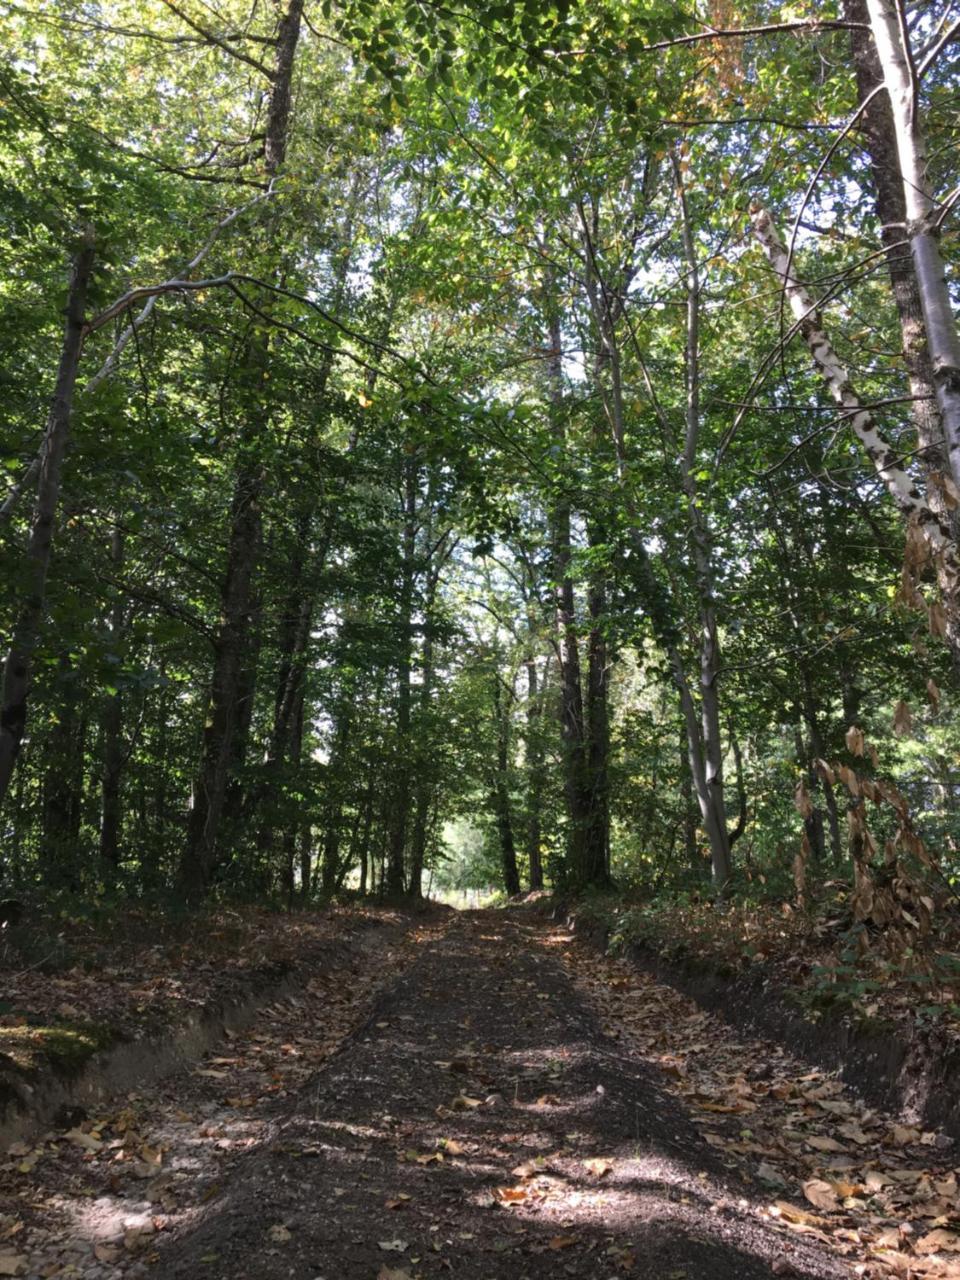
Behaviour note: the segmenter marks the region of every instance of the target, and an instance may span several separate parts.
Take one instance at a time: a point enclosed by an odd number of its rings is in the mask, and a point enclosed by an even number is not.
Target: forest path
[[[268,1280],[406,1280],[447,1275],[466,1280],[570,1276],[602,1280],[625,1276],[680,1280],[852,1274],[845,1266],[762,1218],[678,1103],[662,1089],[653,1070],[605,1035],[560,963],[541,944],[549,931],[500,911],[464,913],[423,941],[418,958],[379,1000],[370,1019],[314,1077],[287,1116],[275,1122],[269,1137],[237,1162],[227,1183],[159,1252],[148,1273],[157,1277]]]

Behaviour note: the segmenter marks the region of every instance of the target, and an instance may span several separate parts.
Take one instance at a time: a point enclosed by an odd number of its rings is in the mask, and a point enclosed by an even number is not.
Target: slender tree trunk
[[[939,210],[928,179],[926,147],[921,120],[917,76],[910,49],[906,15],[898,0],[867,0],[867,8],[879,63],[890,100],[903,185],[907,236],[923,313],[926,340],[953,479],[960,486],[960,339],[946,278],[946,266],[940,248]]]
[[[180,869],[180,890],[189,901],[202,897],[212,879],[216,860],[218,832],[235,755],[236,736],[240,722],[243,676],[248,667],[249,624],[252,606],[251,585],[260,539],[261,520],[260,503],[262,476],[259,466],[245,469],[238,481],[234,496],[227,572],[221,596],[223,621],[216,640],[210,700],[204,729],[200,771],[194,785],[193,802],[189,817],[186,846]]]
[[[588,588],[588,608],[590,620],[586,708],[586,759],[589,790],[588,820],[583,849],[584,863],[580,873],[583,883],[595,887],[603,887],[610,883],[609,850],[609,761],[610,739],[608,700],[609,676],[609,663],[606,633],[606,590],[605,575],[602,570],[592,575]],[[603,542],[602,533],[595,527],[591,531],[591,546]]]
[[[416,569],[416,527],[419,469],[415,456],[411,455],[404,460],[404,495],[403,558],[399,598],[400,653],[397,668],[397,713],[396,728],[398,749],[395,767],[386,880],[386,894],[391,898],[403,896],[405,888],[405,856],[409,824],[411,783],[409,760],[412,694],[411,688],[413,595]]]
[[[102,751],[101,804],[99,843],[99,860],[104,883],[109,887],[115,887],[119,873],[122,821],[121,782],[125,758],[122,736],[123,722],[123,703],[121,691],[117,690],[107,695],[101,715],[101,747]],[[122,600],[118,597],[113,606],[111,624],[111,637],[115,652],[119,648],[124,627],[124,614]],[[112,537],[111,556],[116,572],[121,572],[124,551],[122,531],[115,529]]]
[[[922,305],[912,260],[904,245],[907,221],[904,185],[899,163],[896,130],[888,94],[872,93],[884,80],[874,41],[863,26],[851,29],[850,40],[856,69],[859,101],[864,106],[861,137],[868,151],[880,232],[900,328],[912,402],[911,409],[922,451],[922,461],[929,477],[943,472],[949,466],[943,446],[942,425],[931,362],[925,339]],[[928,504],[948,524],[952,518],[939,483],[933,482],[928,489]],[[845,16],[852,22],[865,25],[868,20],[866,0],[845,0]]]
[[[495,815],[500,849],[504,889],[509,897],[517,896],[521,890],[516,851],[510,794],[509,748],[510,742],[510,706],[504,706],[499,671],[493,673],[493,709],[497,744],[496,755],[496,771],[493,778],[490,800]]]
[[[77,676],[68,654],[61,654],[56,687],[58,698],[55,721],[45,743],[42,796],[43,800],[40,850],[44,879],[47,885],[65,887],[77,892],[81,884],[81,867],[77,840],[80,826],[83,779],[83,753],[85,734],[83,722],[78,712]]]
[[[335,891],[341,862],[340,853],[342,837],[343,813],[347,766],[353,723],[353,707],[349,699],[344,699],[337,711],[337,721],[330,753],[330,791],[324,811],[323,825],[324,829],[321,859],[321,895],[328,899]]]
[[[0,701],[0,804],[7,794],[25,731],[34,652],[38,642],[46,607],[46,585],[56,521],[63,458],[69,434],[77,372],[81,351],[86,298],[94,260],[93,233],[89,228],[73,264],[67,302],[65,329],[55,387],[46,426],[35,511],[26,552],[27,582],[25,596],[17,618],[4,665]]]
[[[689,867],[699,878],[704,876],[706,865],[705,859],[701,857],[697,837],[699,822],[698,806],[695,800],[689,756],[689,745],[685,729],[680,740],[681,798],[683,809],[682,824],[684,836],[684,846]]]
[[[178,877],[179,891],[190,902],[202,897],[212,881],[217,859],[217,843],[231,775],[236,763],[254,691],[256,639],[253,624],[257,609],[254,576],[260,548],[262,525],[261,504],[266,472],[258,450],[266,425],[263,414],[268,357],[267,340],[255,335],[247,345],[245,379],[250,392],[243,406],[246,421],[239,443],[239,459],[232,502],[227,568],[221,594],[221,624],[216,640],[209,702],[203,734],[200,765],[194,787],[186,841]],[[282,166],[287,146],[293,67],[300,34],[303,0],[290,0],[277,30],[275,61],[266,119],[264,165],[268,180],[274,179]],[[275,223],[267,234],[272,241],[277,235]]]
[[[427,761],[420,759],[417,783],[415,789],[415,813],[411,841],[411,853],[408,894],[417,901],[423,897],[422,878],[425,861],[432,788],[430,768]],[[419,709],[421,723],[419,737],[420,742],[430,741],[429,721],[434,671],[434,626],[432,617],[437,577],[431,572],[431,585],[427,592],[424,610],[424,638],[422,655]]]
[[[363,803],[362,831],[358,843],[359,847],[358,858],[360,868],[359,893],[361,897],[366,896],[368,887],[371,835],[374,811],[374,795],[372,781],[367,786]]]
[[[803,691],[802,702],[803,716],[807,729],[810,746],[810,754],[814,759],[825,759],[826,753],[810,672],[802,667]],[[827,815],[827,825],[830,835],[830,845],[832,860],[838,867],[842,861],[842,843],[838,809],[834,788],[827,778],[820,776],[814,765],[811,772],[811,793],[818,780],[822,788]]]
[[[697,252],[687,206],[681,171],[678,164],[675,169],[681,204],[687,298],[685,358],[685,435],[681,463],[681,476],[687,503],[690,542],[694,566],[700,624],[699,657],[700,730],[690,741],[691,754],[702,756],[703,780],[699,796],[711,850],[713,882],[720,890],[725,886],[733,870],[724,791],[723,749],[719,697],[721,658],[715,602],[713,545],[709,525],[702,507],[697,478],[701,424],[699,332],[701,288]]]
[[[881,436],[871,411],[863,405],[825,331],[814,300],[795,274],[787,249],[780,238],[768,212],[756,207],[753,216],[754,230],[775,272],[784,283],[788,301],[815,366],[822,377],[833,400],[844,412],[888,493],[909,525],[915,523],[926,541],[943,574],[948,596],[952,596],[960,583],[960,559],[953,531],[927,504],[910,474],[901,466],[896,452]]]
[[[555,621],[560,683],[559,701],[564,789],[568,822],[567,857],[568,872],[575,883],[582,884],[587,861],[585,851],[590,818],[581,663],[572,575],[571,504],[568,495],[561,490],[553,502],[549,517]],[[562,336],[559,315],[552,309],[548,321],[548,340],[551,352],[547,365],[553,436],[559,457],[564,457],[566,449],[562,372]],[[560,486],[567,482],[561,477]]]
[[[542,808],[545,780],[544,743],[542,729],[543,691],[538,686],[538,675],[535,655],[529,655],[525,663],[527,678],[526,737],[525,747],[527,828],[526,826],[526,842],[529,872],[529,886],[531,891],[543,890],[544,885],[541,849],[542,845]]]

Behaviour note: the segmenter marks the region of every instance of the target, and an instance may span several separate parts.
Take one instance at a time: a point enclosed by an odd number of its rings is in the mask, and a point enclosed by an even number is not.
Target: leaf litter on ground
[[[769,1040],[747,1040],[676,990],[640,972],[624,958],[603,955],[560,929],[546,935],[582,992],[598,1012],[607,1035],[621,1041],[660,1071],[665,1087],[687,1103],[707,1143],[756,1188],[757,1211],[800,1233],[815,1237],[851,1261],[856,1275],[877,1280],[960,1280],[960,1170],[951,1140],[872,1109],[830,1072],[805,1064]]]
[[[13,1143],[0,1157],[0,1276],[80,1277],[91,1267],[102,1280],[144,1275],[163,1234],[190,1220],[227,1179],[232,1162],[268,1137],[270,1117],[296,1093],[364,1018],[377,994],[409,964],[431,929],[391,913],[362,912],[363,921],[352,921],[350,912],[336,911],[315,930],[324,937],[326,962],[299,990],[262,1007],[248,1028],[228,1035],[229,1047],[159,1084],[127,1094],[94,1113],[40,1134],[33,1141]],[[280,1248],[292,1235],[284,1222],[265,1226],[273,1244]],[[281,916],[278,924],[287,945],[291,938]]]

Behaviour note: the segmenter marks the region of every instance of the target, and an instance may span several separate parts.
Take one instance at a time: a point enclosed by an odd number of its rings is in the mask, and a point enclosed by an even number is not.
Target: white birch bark
[[[852,384],[848,373],[824,330],[816,302],[794,273],[787,248],[781,239],[771,216],[764,208],[755,206],[752,215],[753,230],[775,272],[783,283],[789,305],[815,365],[835,402],[844,412],[855,434],[862,444],[885,488],[907,521],[914,521],[942,566],[950,594],[955,598],[960,580],[960,556],[951,532],[927,504],[914,479],[901,465],[893,448],[881,435],[871,411],[861,401]]]
[[[921,300],[928,348],[953,480],[960,485],[960,339],[947,285],[945,264],[940,250],[938,220],[939,211],[928,180],[926,149],[917,97],[917,85],[905,33],[905,22],[897,0],[867,0],[872,32],[892,108],[905,198],[907,222],[906,230]]]

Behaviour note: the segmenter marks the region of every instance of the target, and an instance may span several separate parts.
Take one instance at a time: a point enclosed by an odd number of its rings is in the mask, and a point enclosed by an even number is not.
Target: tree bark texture
[[[85,304],[94,261],[94,237],[89,229],[73,262],[67,302],[64,334],[56,381],[45,430],[36,505],[26,551],[24,600],[19,612],[4,665],[0,706],[0,804],[7,794],[25,732],[34,653],[46,611],[46,586],[56,522],[63,460],[69,434],[76,381],[82,345]]]

